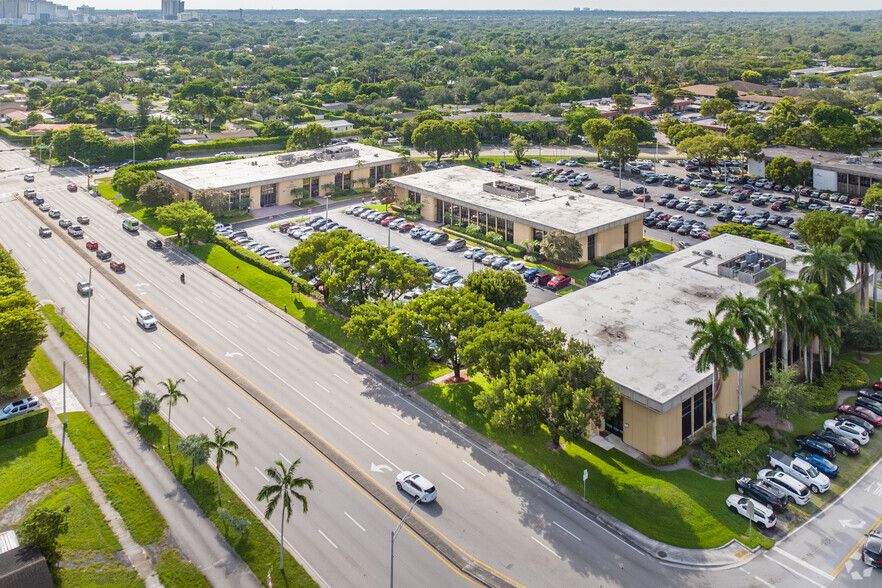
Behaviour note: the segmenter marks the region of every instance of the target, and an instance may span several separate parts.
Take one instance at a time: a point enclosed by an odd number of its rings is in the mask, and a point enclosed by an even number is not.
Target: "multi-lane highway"
[[[398,522],[390,512],[215,367],[219,365],[271,399],[275,408],[308,428],[404,506],[408,498],[394,489],[394,476],[401,470],[420,471],[438,486],[438,502],[417,508],[412,513],[457,548],[517,586],[645,586],[669,585],[706,586],[711,582],[725,586],[804,584],[800,564],[778,556],[794,573],[774,562],[775,552],[739,569],[711,572],[667,566],[630,545],[492,451],[488,451],[448,427],[371,375],[370,371],[347,362],[332,346],[252,299],[185,252],[168,248],[156,252],[145,246],[150,230],[133,235],[120,228],[124,215],[104,200],[64,189],[69,177],[40,170],[32,187],[67,219],[84,214],[93,218],[82,241],[64,239],[58,226],[29,202],[11,195],[27,187],[20,179],[24,168],[37,169],[21,154],[2,153],[0,166],[11,169],[9,158],[16,156],[19,173],[0,178],[0,240],[26,271],[30,287],[41,300],[54,303],[76,329],[86,332],[86,300],[76,293],[75,283],[86,277],[94,254],[85,250],[85,242],[93,238],[127,264],[127,271],[115,277],[139,302],[134,302],[101,272],[93,272],[91,339],[94,346],[120,373],[130,364],[143,365],[149,389],[165,377],[182,378],[189,402],[176,406],[173,424],[183,435],[236,426],[240,465],[226,464],[223,474],[251,504],[264,482],[262,470],[276,460],[304,459],[299,473],[315,480],[316,490],[309,495],[309,514],[296,514],[285,536],[289,547],[317,580],[329,586],[380,585],[389,581],[389,534]],[[395,542],[396,580],[402,585],[452,586],[472,583],[418,537],[402,533]],[[175,328],[197,343],[211,363],[162,327],[153,333],[141,330],[133,319],[139,306],[151,306],[163,325]],[[55,225],[56,234],[45,240],[36,235],[39,224]],[[185,286],[177,278],[182,271],[188,276]],[[831,582],[816,574],[821,586]],[[858,531],[843,528],[849,538]],[[877,519],[861,516],[867,524]]]

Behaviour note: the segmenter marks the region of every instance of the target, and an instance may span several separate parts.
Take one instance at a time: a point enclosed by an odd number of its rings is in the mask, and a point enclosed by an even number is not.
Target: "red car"
[[[568,276],[560,275],[556,275],[547,282],[547,287],[552,290],[557,290],[564,287],[568,286],[573,283],[573,278]]]
[[[403,224],[398,227],[398,231],[402,233],[408,232],[412,229],[414,228],[414,224],[409,222]]]
[[[113,271],[118,272],[125,271],[126,267],[125,263],[121,261],[117,260],[110,261],[110,267]]]
[[[877,381],[879,382],[874,382],[872,386],[874,390],[882,390],[882,381]]]
[[[708,240],[712,237],[711,236],[710,232],[706,231],[700,234],[700,239],[703,240]]]
[[[382,220],[380,224],[383,226],[388,226],[391,222],[399,219],[401,217],[392,216],[390,216]]]
[[[841,413],[854,416],[864,420],[876,427],[882,426],[882,417],[880,417],[868,409],[859,406],[847,405],[842,405],[838,407],[838,411]]]
[[[657,216],[657,220],[661,221],[665,221],[670,220],[671,216],[671,215],[666,213],[662,213]]]
[[[639,196],[636,200],[639,202],[651,202],[651,196],[649,195],[641,195],[643,196]]]
[[[682,191],[688,191],[691,189],[689,185],[687,184],[680,184],[677,186],[677,190]]]
[[[85,244],[87,249],[90,250],[96,250],[100,247],[99,246],[98,242],[93,240],[94,241],[89,241]]]
[[[79,189],[78,188],[76,184],[71,182],[67,184],[67,190],[70,192],[75,192]]]

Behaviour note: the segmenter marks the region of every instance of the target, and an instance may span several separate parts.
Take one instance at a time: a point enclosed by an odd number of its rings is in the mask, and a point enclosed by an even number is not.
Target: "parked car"
[[[857,406],[868,409],[874,413],[878,416],[882,417],[882,403],[879,402],[869,397],[859,395],[854,403]]]
[[[491,269],[502,270],[506,266],[514,260],[510,257],[506,256],[497,256],[490,265]]]
[[[446,243],[449,239],[449,235],[443,232],[439,232],[434,234],[428,241],[431,245],[440,245]]]
[[[568,286],[573,283],[573,278],[563,275],[556,275],[548,281],[547,287],[552,290],[557,290]]]
[[[758,479],[762,480],[770,486],[774,486],[783,491],[790,501],[798,505],[804,505],[808,503],[811,497],[810,492],[807,486],[786,473],[769,469],[763,469],[758,472]]]
[[[846,422],[856,425],[859,429],[863,429],[868,435],[872,436],[875,431],[875,427],[868,422],[860,418],[844,414],[839,414],[834,417],[834,420],[841,423]]]
[[[532,282],[538,275],[542,273],[542,270],[535,268],[529,268],[523,272],[522,276],[525,282]]]
[[[4,421],[10,419],[32,412],[40,408],[40,401],[35,397],[28,397],[26,398],[16,400],[6,405],[0,412],[0,421]]]
[[[613,275],[610,269],[605,267],[601,267],[596,270],[589,275],[588,279],[592,282],[598,282],[608,278]]]
[[[536,276],[535,281],[537,285],[541,286],[545,286],[554,276],[554,274],[550,272],[542,272]]]
[[[753,522],[761,526],[766,529],[771,529],[775,527],[777,522],[776,516],[771,509],[751,498],[745,497],[738,494],[732,494],[727,498],[726,503],[728,507],[732,512],[748,518],[748,504],[753,504]]]
[[[829,479],[837,477],[839,472],[839,466],[835,464],[823,456],[804,450],[793,451],[792,457],[801,459],[815,468],[823,475]],[[802,481],[798,476],[793,476]]]
[[[619,262],[612,268],[612,272],[617,273],[624,271],[631,270],[634,266],[633,262],[628,261],[624,260]]]
[[[815,438],[804,435],[798,435],[794,441],[800,448],[814,453],[818,453],[828,459],[833,460],[837,457],[837,450],[830,444],[824,441],[819,440]]]
[[[769,507],[777,512],[787,511],[788,499],[787,495],[783,491],[764,482],[751,479],[747,476],[736,478],[736,489],[738,493],[752,498]]]
[[[829,478],[825,475],[820,473],[810,462],[803,459],[800,451],[800,456],[789,456],[780,451],[770,451],[769,456],[769,460],[772,467],[777,471],[782,471],[806,485],[815,493],[819,493],[826,492],[830,487],[830,483]],[[812,454],[812,452],[806,452],[805,453]]]
[[[426,228],[417,227],[410,230],[410,234],[411,238],[416,239],[421,239],[427,232]]]
[[[824,430],[850,440],[861,445],[866,445],[869,440],[869,433],[863,428],[849,421],[838,421],[834,419],[829,419],[824,422]]]
[[[520,260],[514,260],[505,265],[503,269],[509,271],[520,272],[524,270],[526,266],[524,261]]]
[[[831,446],[834,450],[847,456],[854,456],[860,454],[860,446],[855,442],[845,437],[824,429],[824,430],[814,430],[811,437],[816,440],[821,441]]]
[[[860,418],[870,423],[875,427],[882,426],[882,417],[880,417],[870,410],[861,406],[849,405],[840,405],[837,409],[839,413],[846,414]]]
[[[466,240],[462,238],[456,238],[447,244],[447,251],[456,251],[466,248],[467,244]]]
[[[873,567],[878,569],[882,568],[882,533],[877,530],[872,530],[865,534],[864,541],[861,550],[861,558],[862,562]]]

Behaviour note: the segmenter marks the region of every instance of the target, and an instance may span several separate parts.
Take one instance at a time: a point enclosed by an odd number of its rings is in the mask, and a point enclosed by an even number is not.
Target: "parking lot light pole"
[[[409,515],[415,506],[423,496],[417,496],[414,500],[409,509],[397,526],[391,533],[390,568],[390,588],[394,588],[394,543],[396,536],[400,531]]]

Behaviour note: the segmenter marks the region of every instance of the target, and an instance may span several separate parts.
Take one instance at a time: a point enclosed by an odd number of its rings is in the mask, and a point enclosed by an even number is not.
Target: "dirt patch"
[[[57,489],[71,484],[73,479],[69,477],[59,480],[54,480],[39,487],[31,490],[21,495],[7,505],[0,513],[0,532],[10,529],[21,521],[25,516],[27,510],[30,505],[37,502],[41,499]]]
[[[766,408],[762,408],[754,411],[750,418],[750,422],[761,426],[767,426],[774,429],[790,432],[794,430],[793,424],[785,419],[778,421],[777,416],[774,410]]]
[[[454,376],[451,376],[442,380],[442,383],[447,384],[454,384],[468,382],[472,380],[467,376],[463,375],[458,378]]]

